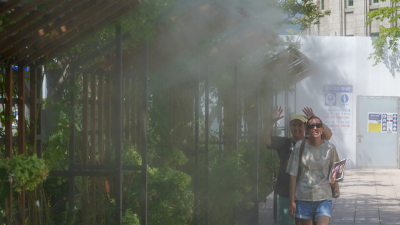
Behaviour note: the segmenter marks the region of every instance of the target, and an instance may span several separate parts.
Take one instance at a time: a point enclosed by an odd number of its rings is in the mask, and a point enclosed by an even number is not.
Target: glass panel
[[[321,0],[320,4],[322,4],[320,6],[321,10],[324,10],[324,0]]]
[[[379,3],[379,0],[372,0],[372,3],[375,4]]]

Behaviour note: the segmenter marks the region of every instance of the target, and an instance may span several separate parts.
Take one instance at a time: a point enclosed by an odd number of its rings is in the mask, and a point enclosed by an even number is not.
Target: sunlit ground
[[[374,224],[379,225],[400,224],[400,170],[396,169],[355,169],[346,171],[345,177],[345,181],[341,183],[341,197],[334,201],[333,214],[329,225],[340,225],[361,224],[370,225]],[[259,225],[268,225],[272,224],[272,210],[273,212],[272,204],[273,196],[269,195],[267,204],[261,203],[260,208]]]

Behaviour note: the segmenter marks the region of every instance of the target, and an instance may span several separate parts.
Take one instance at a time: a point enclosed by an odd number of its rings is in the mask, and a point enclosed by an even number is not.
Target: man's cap
[[[307,121],[305,117],[301,114],[294,114],[290,119],[290,121],[297,119],[305,123]]]

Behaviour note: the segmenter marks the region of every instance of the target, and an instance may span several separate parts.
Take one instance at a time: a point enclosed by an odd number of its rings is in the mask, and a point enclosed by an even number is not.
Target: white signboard
[[[323,122],[331,129],[334,134],[344,134],[348,135],[352,134],[352,111],[353,89],[353,85],[324,85],[324,94],[325,98],[324,106],[325,116]]]

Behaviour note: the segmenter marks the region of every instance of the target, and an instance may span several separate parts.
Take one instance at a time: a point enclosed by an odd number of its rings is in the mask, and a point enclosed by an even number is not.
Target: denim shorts
[[[332,201],[330,200],[314,201],[306,201],[296,200],[296,210],[295,217],[302,219],[312,219],[314,215],[315,217],[316,218],[322,216],[326,216],[331,217],[332,205]]]

